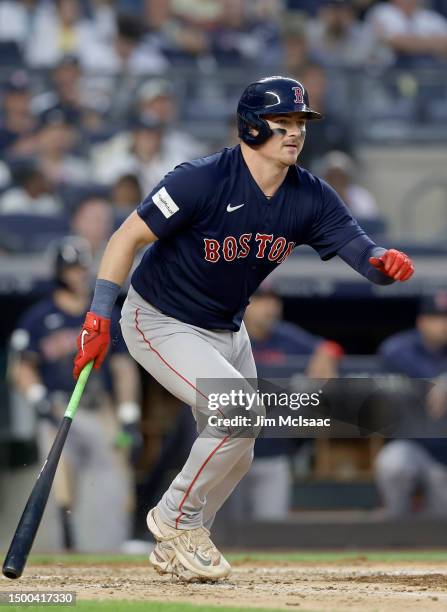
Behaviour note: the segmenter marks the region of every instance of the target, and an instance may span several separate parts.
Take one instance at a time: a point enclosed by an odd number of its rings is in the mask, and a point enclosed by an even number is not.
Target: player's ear
[[[259,134],[259,130],[253,127],[250,127],[249,132],[250,135],[255,137]]]

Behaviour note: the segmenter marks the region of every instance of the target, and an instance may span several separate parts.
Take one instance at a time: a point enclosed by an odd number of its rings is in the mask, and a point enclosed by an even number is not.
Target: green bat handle
[[[63,416],[68,418],[73,419],[75,415],[83,392],[90,373],[93,367],[94,361],[92,360],[83,368],[79,376],[75,387],[72,394],[65,412]]]

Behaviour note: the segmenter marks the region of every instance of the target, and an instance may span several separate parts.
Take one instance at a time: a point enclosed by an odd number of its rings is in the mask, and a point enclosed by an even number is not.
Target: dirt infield
[[[333,562],[276,563],[244,561],[233,563],[234,572],[229,580],[220,584],[196,584],[186,585],[158,575],[145,563],[83,565],[60,563],[49,565],[30,565],[21,579],[13,583],[5,579],[0,581],[0,590],[49,590],[76,591],[78,599],[100,600],[181,601],[204,605],[227,605],[245,607],[258,607],[338,612],[351,611],[371,612],[438,611],[447,609],[447,565],[439,562],[405,562],[381,563],[359,559]]]

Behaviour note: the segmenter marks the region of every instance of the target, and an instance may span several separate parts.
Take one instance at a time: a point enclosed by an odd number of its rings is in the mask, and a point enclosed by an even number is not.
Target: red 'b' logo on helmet
[[[293,89],[295,95],[294,102],[296,104],[303,104],[303,91],[302,87],[298,86],[295,86],[291,88]]]

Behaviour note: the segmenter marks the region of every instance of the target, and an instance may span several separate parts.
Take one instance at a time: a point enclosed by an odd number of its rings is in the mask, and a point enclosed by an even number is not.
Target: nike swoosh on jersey
[[[83,330],[81,336],[81,349],[84,356],[84,341],[85,335],[87,335],[89,334],[87,330]]]
[[[232,212],[244,206],[246,204],[244,203],[236,206],[232,206],[231,204],[228,204],[226,209],[228,213],[229,212]]]

